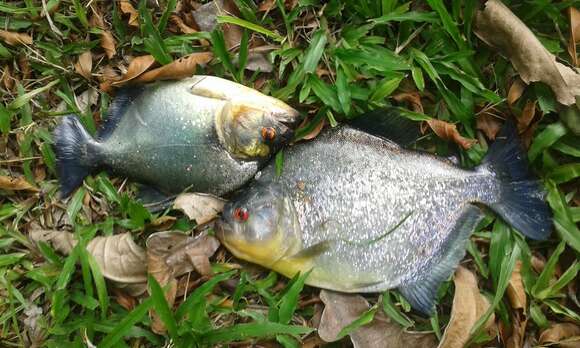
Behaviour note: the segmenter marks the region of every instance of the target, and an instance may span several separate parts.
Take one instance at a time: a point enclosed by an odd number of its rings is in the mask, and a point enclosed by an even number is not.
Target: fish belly
[[[215,115],[220,112],[224,105],[224,101],[191,94],[192,80],[185,80],[179,83],[161,84],[146,89],[128,108],[114,131],[103,143],[103,161],[106,167],[118,174],[124,175],[136,180],[153,184],[166,191],[178,192],[191,187],[192,190],[220,195],[239,187],[253,176],[257,169],[257,164],[252,162],[241,162],[232,158],[219,142],[214,126]]]
[[[330,247],[316,258],[310,280],[312,285],[344,291],[382,290],[395,287],[420,277],[440,255],[442,247],[449,238],[457,219],[466,206],[474,202],[490,200],[500,192],[494,178],[488,173],[465,171],[431,155],[402,150],[395,145],[367,135],[341,133],[310,145],[296,147],[286,153],[282,180],[287,190],[291,192],[302,230],[303,249],[324,242]]]

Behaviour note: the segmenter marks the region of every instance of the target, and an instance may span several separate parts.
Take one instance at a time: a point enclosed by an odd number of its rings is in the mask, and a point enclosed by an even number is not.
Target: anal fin
[[[472,232],[485,215],[478,207],[470,204],[463,209],[452,230],[448,239],[443,246],[442,258],[433,261],[433,268],[426,270],[423,278],[417,282],[398,287],[401,293],[414,309],[424,314],[428,315],[432,313],[435,305],[437,291],[441,283],[449,278],[465,254],[467,243]]]

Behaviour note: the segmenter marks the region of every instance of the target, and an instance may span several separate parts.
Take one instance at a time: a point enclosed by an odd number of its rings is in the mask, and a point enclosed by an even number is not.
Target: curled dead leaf
[[[139,15],[137,11],[131,3],[127,0],[123,0],[119,3],[121,11],[122,12],[129,16],[128,24],[131,26],[139,28]]]
[[[450,140],[454,142],[460,146],[464,149],[468,149],[478,141],[466,138],[460,135],[455,124],[452,124],[441,120],[433,119],[430,120],[426,121],[430,127],[434,132],[437,136],[445,140]]]
[[[406,332],[404,328],[398,324],[392,321],[381,312],[377,311],[372,322],[357,329],[350,334],[350,338],[355,348],[363,348],[386,347],[399,348],[418,347],[427,348],[436,347],[436,340],[433,334],[412,333]],[[362,314],[370,308],[369,304],[363,296],[352,294],[344,294],[325,290],[321,290],[320,297],[325,306],[318,328],[318,334],[325,342],[332,342],[336,341],[341,330],[358,318]]]
[[[455,291],[450,321],[446,329],[439,345],[440,348],[463,348],[469,340],[471,330],[480,317],[486,312],[490,305],[487,299],[480,294],[477,284],[477,280],[474,274],[465,268],[460,266],[456,271],[454,277]],[[493,315],[486,324],[486,328],[490,328],[495,322]]]
[[[202,52],[198,53],[193,53],[184,57],[182,57],[168,64],[142,74],[134,79],[134,82],[139,82],[141,83],[159,80],[180,79],[192,76],[195,72],[198,65],[204,65],[210,61],[213,57],[213,54],[209,52]]]
[[[555,323],[541,333],[539,339],[539,344],[555,343],[559,343],[559,347],[576,347],[580,346],[580,326],[572,323]]]
[[[528,129],[534,118],[536,111],[536,106],[537,100],[528,100],[525,105],[520,116],[517,119],[517,127],[519,132],[522,133]]]
[[[309,140],[313,139],[318,136],[326,124],[326,119],[324,119],[321,121],[312,128],[312,130],[298,139],[296,140]],[[309,119],[304,119],[299,126],[298,129],[302,129],[304,127],[309,123]]]
[[[476,121],[476,128],[482,131],[486,136],[489,140],[494,140],[496,136],[500,130],[502,124],[500,120],[494,113],[490,112],[483,112],[478,115]]]
[[[186,24],[184,22],[180,17],[176,15],[172,15],[170,18],[171,22],[175,24],[180,30],[183,34],[190,34],[198,32],[198,31],[190,27]]]
[[[476,14],[474,33],[483,41],[495,48],[508,57],[524,82],[528,83],[538,81],[544,82],[551,87],[560,103],[567,105],[575,104],[575,96],[580,95],[580,73],[576,70],[556,62],[556,58],[548,51],[534,35],[530,29],[499,0],[490,0],[485,3],[485,8]]]
[[[89,253],[91,253],[95,260],[99,265],[104,276],[109,279],[123,283],[142,283],[147,281],[146,272],[146,255],[145,250],[134,242],[130,233],[123,233],[110,236],[99,236],[94,238],[88,243],[86,248]]]
[[[580,9],[573,7],[569,7],[570,29],[570,38],[568,48],[569,53],[575,66],[579,65],[576,48],[576,44],[580,41]]]
[[[86,51],[80,55],[76,64],[75,65],[75,71],[82,76],[88,80],[90,80],[92,76],[91,74],[92,70],[92,55],[90,51]]]
[[[424,109],[421,100],[420,94],[416,90],[411,92],[404,92],[398,93],[392,96],[393,99],[398,102],[404,102],[408,103],[409,107],[415,112],[424,113]]]
[[[507,290],[507,294],[512,308],[515,309],[521,310],[525,313],[527,306],[527,297],[525,291],[524,286],[521,275],[522,261],[518,260],[512,273],[508,285]]]
[[[179,210],[183,211],[185,215],[187,215],[189,219],[194,220],[199,224],[204,224],[214,219],[222,211],[226,201],[220,198],[208,194],[192,193],[185,193],[179,195],[174,202],[173,208]]]
[[[77,242],[72,233],[64,231],[43,229],[38,224],[33,224],[30,229],[28,233],[28,237],[31,241],[35,243],[44,242],[53,246],[54,249],[64,254],[69,254],[77,243]]]
[[[25,33],[12,32],[3,30],[0,30],[0,39],[1,39],[8,44],[13,46],[24,45],[30,45],[34,42],[33,41],[31,36]]]
[[[104,50],[107,57],[107,58],[111,59],[116,53],[116,42],[111,32],[107,30],[103,30],[101,34],[101,46]]]
[[[0,175],[0,190],[19,191],[29,191],[38,192],[39,190],[38,188],[28,182],[24,176],[14,177],[8,176],[4,176]]]
[[[135,57],[130,63],[125,74],[118,80],[111,84],[115,86],[119,86],[124,84],[134,79],[142,74],[150,68],[155,62],[155,58],[151,55],[146,55],[144,56]]]
[[[510,87],[508,92],[507,99],[509,105],[513,105],[521,96],[525,90],[526,86],[526,85],[520,78],[516,78],[518,79],[515,79]]]

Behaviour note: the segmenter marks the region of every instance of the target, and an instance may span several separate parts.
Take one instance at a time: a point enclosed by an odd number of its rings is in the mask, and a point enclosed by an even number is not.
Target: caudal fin
[[[96,158],[96,142],[82,125],[77,117],[72,115],[68,116],[64,116],[54,132],[54,136],[55,142],[54,146],[57,159],[57,170],[61,187],[61,197],[68,197],[74,190],[82,184],[84,178],[91,173],[92,170],[97,167]]]
[[[545,200],[545,192],[540,183],[530,172],[526,155],[517,136],[516,128],[514,122],[508,121],[490,148],[482,164],[496,174],[501,183],[501,195],[498,201],[490,204],[490,207],[512,226],[519,231],[530,238],[540,240],[544,240],[550,235],[552,227],[552,213]]]

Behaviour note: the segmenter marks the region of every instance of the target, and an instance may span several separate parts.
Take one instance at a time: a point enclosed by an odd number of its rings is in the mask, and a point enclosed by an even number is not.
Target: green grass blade
[[[281,42],[284,38],[278,34],[265,28],[261,26],[247,21],[236,17],[228,16],[216,16],[218,23],[225,23],[234,24],[239,26],[250,30],[267,36],[273,39],[278,42]]]
[[[290,322],[298,304],[298,300],[301,292],[304,286],[304,284],[311,271],[309,271],[301,275],[297,274],[297,279],[293,282],[288,290],[281,299],[280,302],[278,314],[278,321],[283,324],[287,324]]]
[[[556,142],[567,133],[566,127],[559,122],[552,124],[548,126],[539,134],[535,137],[533,142],[530,147],[528,154],[530,162],[532,162],[546,149]]]
[[[122,340],[136,323],[140,321],[146,316],[148,311],[153,305],[153,298],[149,298],[145,300],[123,318],[107,336],[102,340],[98,346],[100,348],[105,348],[114,347],[118,346],[118,342]]]
[[[320,29],[314,33],[309,47],[304,55],[303,68],[306,74],[315,72],[319,62],[324,52],[324,50],[327,40],[327,38],[324,30]]]
[[[254,338],[267,338],[274,337],[278,335],[287,334],[296,337],[307,334],[313,331],[314,329],[306,327],[280,324],[281,323],[263,322],[257,323],[239,324],[228,327],[213,330],[203,335],[201,339],[205,344],[210,346],[220,343],[226,343]]]
[[[356,319],[352,322],[346,326],[342,328],[337,337],[338,340],[348,335],[353,332],[357,329],[372,322],[375,314],[378,309],[379,308],[375,305],[363,313]]]
[[[169,306],[165,297],[164,291],[160,286],[156,279],[149,275],[148,280],[149,288],[151,292],[151,297],[153,301],[153,307],[161,320],[165,325],[169,333],[170,337],[176,339],[178,335],[177,323]]]

